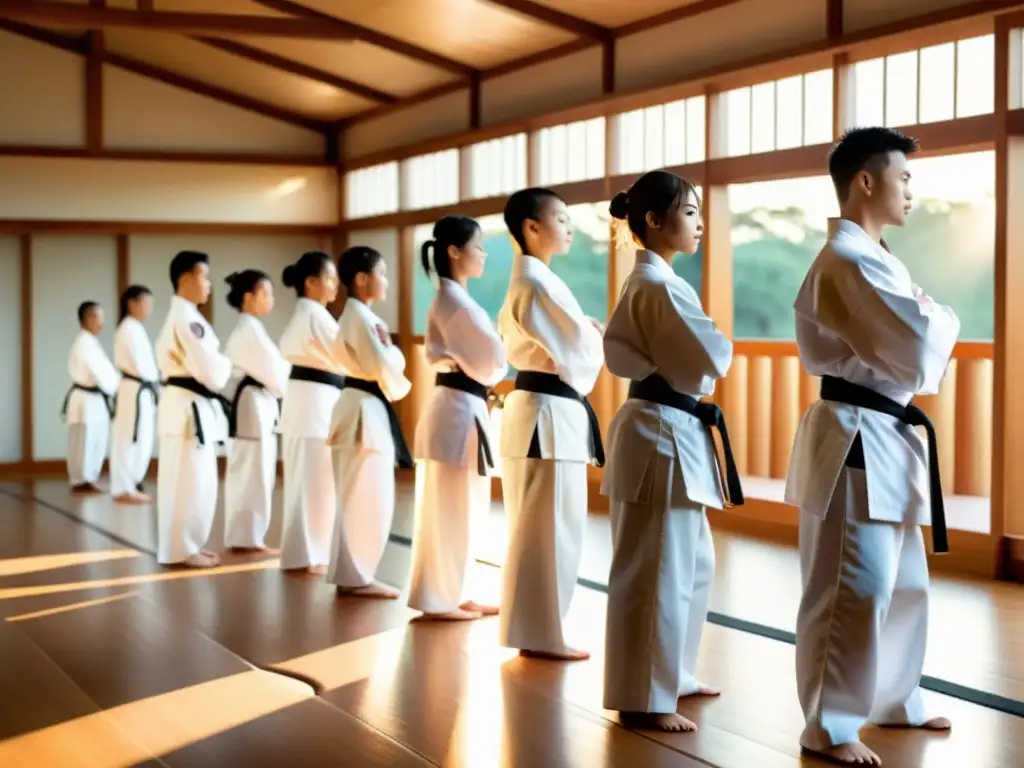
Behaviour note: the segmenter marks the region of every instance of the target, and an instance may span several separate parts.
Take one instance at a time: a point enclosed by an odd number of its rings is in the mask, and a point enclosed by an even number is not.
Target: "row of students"
[[[689,731],[696,726],[676,713],[680,696],[719,694],[694,676],[715,555],[705,511],[744,501],[720,410],[699,398],[710,396],[731,365],[732,345],[705,314],[696,293],[669,268],[675,253],[695,253],[702,233],[699,200],[692,185],[670,173],[648,172],[612,202],[611,215],[626,220],[640,248],[606,330],[584,314],[569,288],[549,267],[552,256],[569,251],[572,234],[565,203],[551,190],[531,188],[511,196],[504,219],[520,249],[496,330],[465,288],[484,268],[479,228],[471,219],[448,217],[439,222],[423,257],[440,284],[428,316],[427,353],[438,383],[416,435],[417,485],[411,604],[429,618],[472,619],[496,610],[463,599],[469,520],[489,503],[482,479],[493,462],[483,397],[511,364],[518,371],[514,391],[506,397],[500,446],[509,532],[500,611],[500,642],[529,656],[569,660],[587,658],[587,652],[568,647],[562,630],[578,574],[587,509],[587,463],[604,464],[602,438],[587,398],[603,365],[630,382],[629,395],[612,422],[603,491],[611,500],[613,559],[610,567],[604,705],[637,726]],[[938,537],[944,532],[937,463],[911,425],[930,425],[909,399],[937,390],[960,329],[955,313],[926,296],[884,244],[881,228],[905,223],[910,204],[906,160],[917,144],[892,130],[874,128],[851,131],[833,150],[828,164],[842,210],[796,299],[797,342],[804,367],[823,378],[822,397],[800,422],[786,497],[801,508],[800,540],[803,593],[797,624],[797,678],[806,723],[801,746],[845,763],[881,764],[857,735],[866,722],[946,730],[949,721],[924,715],[919,688],[927,621],[927,568],[920,525],[930,521]],[[409,392],[403,359],[370,306],[387,291],[383,259],[366,248],[346,251],[337,270],[351,297],[337,325],[325,309],[335,292],[333,266],[327,256],[303,258],[285,278],[303,297],[281,345],[293,367],[284,398],[286,530],[281,566],[312,567],[323,560],[332,500],[338,511],[329,579],[344,591],[394,598],[395,591],[373,582],[394,510],[394,464],[410,463],[391,403]],[[182,317],[200,343],[207,332],[194,317]],[[712,435],[721,438],[724,467],[720,468]]]

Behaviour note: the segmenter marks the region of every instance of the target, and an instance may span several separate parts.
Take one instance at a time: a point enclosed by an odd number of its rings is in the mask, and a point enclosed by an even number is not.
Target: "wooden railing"
[[[714,398],[726,413],[733,450],[741,475],[763,478],[785,478],[795,433],[803,413],[818,398],[819,380],[802,370],[794,341],[739,340],[735,343],[733,364],[727,378],[721,382]],[[958,344],[938,394],[914,399],[934,422],[938,439],[942,475],[946,494],[989,497],[991,482],[991,448],[993,409],[993,344],[986,342],[963,342]],[[433,388],[433,376],[426,362],[422,344],[414,344],[409,351],[408,372],[414,388],[402,407],[404,425],[409,438]],[[604,370],[591,397],[604,431],[626,394],[626,384]],[[511,388],[511,382],[504,382],[499,391]]]

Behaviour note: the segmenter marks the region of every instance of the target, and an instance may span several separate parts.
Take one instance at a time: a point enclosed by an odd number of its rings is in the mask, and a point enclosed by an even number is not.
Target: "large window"
[[[458,149],[451,149],[405,159],[401,164],[401,206],[403,210],[413,210],[453,204],[459,200],[460,170],[460,154]]]
[[[705,158],[705,96],[696,96],[691,98],[624,113],[615,118],[616,140],[615,173],[622,174],[643,172],[660,168],[702,162]]]
[[[992,340],[994,328],[994,152],[985,152],[910,161],[914,207],[904,228],[889,228],[884,235],[894,254],[906,264],[914,280],[937,301],[952,306],[962,321],[961,340]],[[839,214],[829,177],[815,177],[730,186],[729,195],[732,217],[735,337],[794,339],[793,301],[807,270],[826,238],[828,217]]]
[[[991,113],[994,108],[994,35],[985,35],[859,62],[852,67],[852,87],[854,95],[853,125],[874,125],[901,126],[942,121]]]
[[[608,260],[610,236],[608,202],[569,206],[574,231],[573,246],[568,254],[553,258],[551,269],[564,280],[576,297],[585,313],[604,322],[608,313]],[[506,295],[516,248],[499,214],[478,219],[483,232],[487,261],[483,277],[469,282],[469,294],[496,320]],[[417,252],[413,302],[413,332],[418,335],[425,334],[427,315],[435,290],[435,284],[423,271],[420,256],[422,244],[430,238],[433,225],[416,226],[414,236]]]
[[[352,171],[346,174],[345,179],[346,191],[345,198],[346,218],[353,219],[391,213],[398,211],[398,188],[399,166],[397,162],[389,162]]]
[[[725,155],[732,157],[827,143],[832,140],[832,107],[833,71],[828,69],[724,92],[721,104],[725,127]]]
[[[467,199],[475,199],[505,195],[527,186],[527,163],[526,158],[527,138],[525,132],[483,142],[472,145],[465,150],[463,158],[469,169],[469,188],[466,195]]]
[[[538,184],[547,186],[600,178],[605,175],[605,119],[601,117],[542,129],[532,135],[533,165],[533,175]]]

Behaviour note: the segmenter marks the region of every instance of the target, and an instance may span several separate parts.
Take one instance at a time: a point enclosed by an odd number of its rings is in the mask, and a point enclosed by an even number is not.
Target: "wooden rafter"
[[[473,67],[403,40],[398,39],[363,26],[349,22],[289,0],[253,0],[258,4],[281,13],[285,13],[309,22],[334,24],[349,31],[349,37],[380,47],[443,70],[454,73],[467,80],[477,71]]]
[[[350,26],[332,19],[291,18],[251,15],[141,10],[74,5],[60,2],[45,2],[25,0],[0,0],[0,17],[17,21],[55,26],[99,30],[120,28],[197,35],[240,34],[275,37],[345,40],[355,37]]]
[[[612,38],[612,30],[603,26],[530,0],[485,0],[493,5],[497,5],[532,19],[593,40],[603,41]]]
[[[107,51],[104,55],[104,63],[153,79],[268,117],[312,131],[323,132],[328,128],[325,122],[296,114],[280,107],[245,95],[187,77],[132,58]],[[51,31],[0,18],[0,29],[63,50],[87,57],[89,50],[87,38],[68,38]]]
[[[194,40],[235,56],[328,85],[381,104],[392,104],[398,102],[398,97],[324,70],[301,63],[273,53],[232,40],[201,36],[193,36]]]

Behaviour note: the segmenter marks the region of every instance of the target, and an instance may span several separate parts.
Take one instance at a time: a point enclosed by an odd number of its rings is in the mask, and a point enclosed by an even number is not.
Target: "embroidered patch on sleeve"
[[[199,322],[195,322],[190,324],[189,328],[193,333],[196,337],[202,339],[205,334],[205,330],[203,326]]]
[[[391,342],[390,336],[386,328],[382,325],[378,324],[376,327],[376,331],[379,339],[384,346],[389,346]]]

